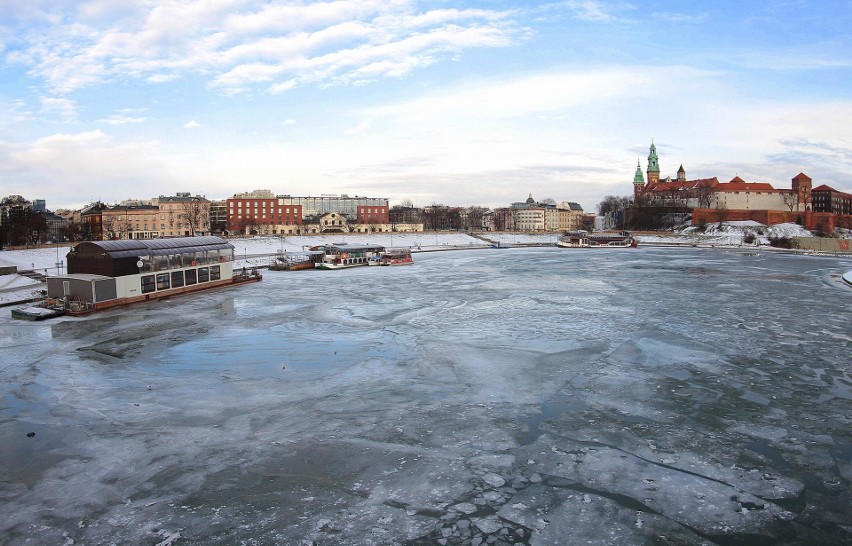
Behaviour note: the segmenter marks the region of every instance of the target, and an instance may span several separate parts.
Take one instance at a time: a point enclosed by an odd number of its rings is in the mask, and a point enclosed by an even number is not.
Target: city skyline
[[[684,165],[688,178],[736,176],[785,188],[802,171],[819,183],[848,191],[852,141],[848,33],[852,12],[849,2],[702,3],[573,1],[559,2],[269,2],[238,0],[223,2],[0,2],[0,182],[4,193],[49,199],[50,208],[77,207],[93,201],[116,202],[184,191],[217,199],[260,188],[291,195],[349,194],[386,197],[392,202],[500,207],[527,197],[576,201],[590,212],[605,195],[629,195],[637,158],[644,166],[652,138],[659,152],[662,178]]]

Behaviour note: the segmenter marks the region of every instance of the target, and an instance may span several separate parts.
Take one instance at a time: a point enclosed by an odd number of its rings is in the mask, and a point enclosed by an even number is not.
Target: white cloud
[[[284,125],[289,126],[294,125],[297,123],[296,120],[291,118],[292,119],[287,119],[282,122],[283,124]]]
[[[153,74],[144,80],[150,83],[165,83],[179,79],[180,76],[178,74],[158,73],[160,74]]]
[[[200,125],[196,120],[192,120],[183,125],[184,130],[185,129],[193,129],[199,127]]]
[[[30,76],[43,79],[55,93],[63,94],[115,80],[136,79],[158,84],[191,73],[206,76],[212,86],[239,91],[272,81],[271,92],[279,92],[293,85],[310,82],[348,83],[376,77],[397,76],[464,49],[484,47],[502,47],[513,42],[520,31],[501,12],[479,9],[464,10],[442,9],[421,11],[409,1],[320,2],[303,5],[258,4],[244,0],[213,2],[203,0],[178,0],[168,3],[137,3],[122,9],[109,2],[86,3],[76,11],[61,3],[49,9],[45,17],[56,22],[38,33],[24,33],[18,38],[23,44],[8,56],[9,61],[29,67]],[[283,76],[284,82],[273,81]]]
[[[346,131],[346,134],[354,135],[355,134],[362,134],[366,132],[370,129],[372,123],[370,119],[366,120],[361,120],[356,126]]]
[[[453,120],[479,118],[511,118],[540,113],[551,113],[592,104],[599,104],[629,98],[652,97],[673,87],[672,81],[683,80],[698,85],[698,81],[706,83],[713,73],[682,67],[651,67],[643,66],[625,67],[617,66],[556,71],[529,75],[507,80],[487,81],[464,88],[451,89],[443,93],[370,109],[369,113],[376,117],[392,117],[410,123],[439,119]]]
[[[55,97],[43,97],[40,99],[41,105],[41,114],[46,117],[56,119],[65,122],[73,122],[77,120],[78,114],[78,110],[77,103],[70,99]]]
[[[709,13],[705,12],[693,14],[674,12],[656,12],[652,14],[652,18],[660,19],[668,23],[677,24],[704,24],[709,18]]]
[[[118,113],[111,116],[97,120],[97,122],[106,124],[111,125],[121,125],[137,123],[142,123],[147,119],[144,117],[135,117],[131,116],[126,113]]]

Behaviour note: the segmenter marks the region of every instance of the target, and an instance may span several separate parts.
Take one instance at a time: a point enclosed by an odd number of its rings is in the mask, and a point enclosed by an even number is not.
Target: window
[[[176,288],[184,286],[184,280],[183,271],[175,271],[171,273],[171,284],[173,288]]]
[[[170,273],[162,273],[156,275],[156,282],[157,290],[162,290],[170,288]]]
[[[205,267],[201,267],[203,268],[198,268],[198,282],[200,283],[209,281],[209,268]]]
[[[195,269],[190,269],[185,271],[185,285],[193,285],[197,283],[197,274]]]
[[[212,281],[221,279],[220,278],[220,266],[216,265],[218,266],[214,266],[210,267],[210,280]]]
[[[153,275],[147,275],[141,277],[141,292],[144,294],[150,293],[155,291],[155,281]]]

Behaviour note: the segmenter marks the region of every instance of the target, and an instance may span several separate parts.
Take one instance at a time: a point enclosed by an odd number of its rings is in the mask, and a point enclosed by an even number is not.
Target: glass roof
[[[90,241],[79,243],[73,251],[79,254],[107,254],[113,258],[138,257],[152,255],[164,255],[225,249],[234,249],[232,245],[222,238],[214,236],[204,236],[202,237],[187,237],[140,240]]]

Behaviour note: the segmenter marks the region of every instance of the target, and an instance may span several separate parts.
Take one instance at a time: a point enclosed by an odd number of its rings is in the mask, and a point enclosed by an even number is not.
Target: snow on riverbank
[[[688,227],[679,232],[662,235],[639,235],[635,238],[642,244],[672,244],[710,246],[748,246],[769,245],[772,238],[813,237],[812,233],[798,224],[786,223],[769,226],[753,221],[735,221],[709,225],[702,233],[695,225]],[[755,239],[750,243],[743,241],[750,235]]]

